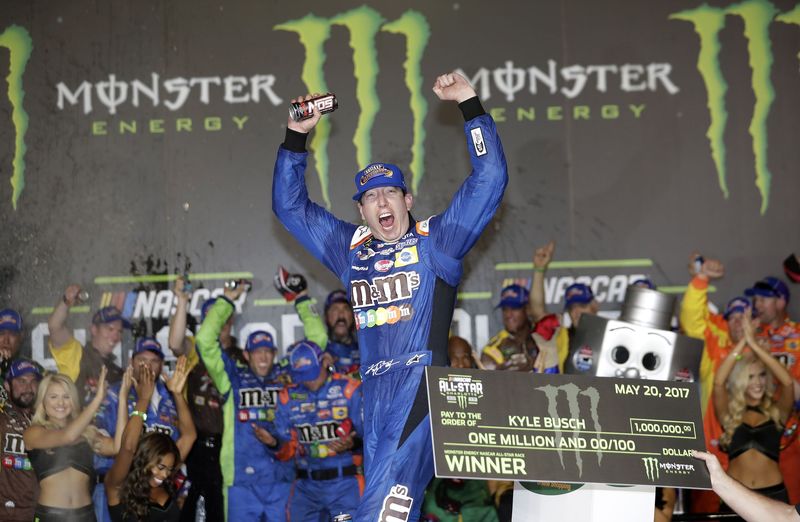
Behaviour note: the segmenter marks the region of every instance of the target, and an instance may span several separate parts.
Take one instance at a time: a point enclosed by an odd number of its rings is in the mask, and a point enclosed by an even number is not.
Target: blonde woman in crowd
[[[76,386],[70,378],[62,374],[47,375],[39,385],[31,426],[24,433],[24,442],[32,465],[40,484],[40,492],[35,512],[35,521],[82,522],[95,520],[91,494],[95,482],[93,456],[95,452],[105,456],[112,456],[116,453],[114,439],[101,434],[91,423],[105,396],[106,388],[106,371],[103,367],[97,385],[97,394],[85,408],[81,409]]]
[[[786,369],[760,343],[754,336],[754,328],[747,310],[744,319],[744,336],[721,364],[716,374],[714,382],[713,402],[717,418],[721,419],[724,432],[720,440],[721,447],[729,454],[728,474],[749,488],[774,499],[788,502],[788,496],[779,466],[780,443],[783,427],[791,411],[793,403],[792,378]],[[779,392],[776,397],[773,380],[779,384]]]

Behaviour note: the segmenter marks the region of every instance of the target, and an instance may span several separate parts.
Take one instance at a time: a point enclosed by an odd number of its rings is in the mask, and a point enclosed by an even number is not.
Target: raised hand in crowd
[[[114,437],[115,454],[118,453],[122,443],[122,438],[125,427],[127,425],[128,411],[128,397],[134,380],[133,377],[134,367],[128,366],[123,374],[120,385],[116,427]]]
[[[745,341],[748,345],[754,349],[759,346],[763,339],[759,340],[756,337],[756,330],[760,323],[759,319],[752,316],[752,308],[747,308],[744,312],[742,318],[742,329]]]
[[[81,292],[81,286],[76,284],[71,284],[65,288],[65,290],[54,307],[53,311],[48,319],[48,325],[50,340],[53,345],[57,347],[66,344],[72,337],[72,332],[67,328],[66,323],[70,308],[79,302],[79,296]]]
[[[178,276],[173,287],[173,292],[176,297],[176,304],[175,313],[171,316],[169,325],[168,346],[175,356],[186,355],[191,347],[191,343],[186,336],[187,319],[189,303],[191,298],[191,293],[187,291],[187,280],[182,276]]]
[[[698,258],[702,259],[699,253],[695,251],[690,255],[688,267],[690,275],[699,277],[708,280],[718,279],[724,277],[724,266],[722,262],[716,259],[707,258],[703,259],[702,263],[698,268],[697,263]]]
[[[305,278],[302,274],[290,274],[283,266],[279,266],[273,280],[275,288],[284,298],[288,302],[292,302],[299,297],[307,295],[307,282]]]
[[[234,286],[226,286],[224,289],[224,296],[232,302],[238,300],[241,295],[247,292],[247,284],[238,284]]]
[[[180,275],[176,278],[172,291],[178,300],[188,301],[191,297],[191,292],[186,288],[190,286],[185,277],[186,276]]]
[[[165,377],[167,389],[172,393],[175,403],[178,416],[178,429],[180,436],[176,442],[182,461],[186,459],[197,437],[196,428],[194,424],[188,404],[183,393],[188,377],[189,372],[187,356],[180,356],[177,360],[176,366],[171,376]]]
[[[74,306],[79,303],[79,297],[81,290],[80,285],[74,284],[70,284],[65,290],[62,297],[62,301],[68,306]]]
[[[133,386],[136,392],[137,397],[136,410],[146,412],[149,406],[156,384],[156,377],[149,365],[142,364],[132,370],[132,378]]]
[[[544,276],[553,257],[556,244],[553,239],[546,244],[535,249],[533,257],[533,261],[534,269],[531,288],[530,298],[528,306],[528,312],[534,322],[538,321],[547,314],[545,301]]]
[[[96,410],[102,403],[105,398],[106,393],[108,389],[108,383],[106,379],[108,370],[104,365],[100,371],[97,383],[96,394],[95,396],[87,407],[92,407]]]
[[[175,395],[182,394],[184,388],[188,377],[187,364],[187,358],[184,356],[180,356],[177,360],[176,366],[171,376],[164,375],[167,389]]]
[[[556,245],[554,240],[550,240],[546,245],[536,248],[534,252],[533,261],[534,267],[535,269],[546,270],[551,262]]]

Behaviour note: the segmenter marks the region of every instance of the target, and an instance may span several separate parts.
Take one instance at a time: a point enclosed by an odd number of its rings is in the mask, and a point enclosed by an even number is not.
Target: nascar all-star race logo
[[[483,397],[483,384],[481,380],[467,375],[449,375],[448,378],[439,378],[439,391],[449,404],[457,404],[459,408],[465,409],[469,406],[477,405],[479,400]]]

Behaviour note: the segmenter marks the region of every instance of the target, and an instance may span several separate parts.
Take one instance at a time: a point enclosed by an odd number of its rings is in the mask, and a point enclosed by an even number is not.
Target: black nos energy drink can
[[[295,121],[301,121],[312,117],[314,106],[322,114],[332,112],[338,108],[338,102],[334,93],[327,93],[303,102],[295,103],[291,103],[289,113],[291,118]]]

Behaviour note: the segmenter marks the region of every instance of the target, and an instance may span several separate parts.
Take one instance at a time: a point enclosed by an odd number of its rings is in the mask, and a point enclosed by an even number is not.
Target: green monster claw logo
[[[296,32],[305,50],[305,59],[301,77],[309,92],[328,92],[323,69],[326,58],[324,46],[329,37],[332,26],[343,26],[350,32],[349,44],[353,51],[354,73],[356,80],[356,98],[361,110],[353,140],[356,150],[356,160],[359,168],[371,162],[371,133],[380,104],[376,89],[377,78],[379,70],[375,40],[378,31],[402,35],[406,37],[405,83],[410,93],[410,106],[413,117],[412,161],[410,166],[412,192],[416,192],[424,173],[424,145],[425,134],[423,123],[427,113],[427,102],[422,94],[421,59],[430,35],[430,29],[427,20],[418,12],[409,10],[397,19],[389,23],[372,7],[362,6],[328,18],[321,18],[311,14],[301,18],[276,25],[273,29]],[[330,208],[329,183],[329,160],[327,150],[330,134],[330,122],[323,118],[316,128],[310,146],[315,153],[315,163],[325,204]]]
[[[708,95],[708,106],[710,114],[710,124],[706,135],[710,141],[711,153],[717,172],[720,187],[725,198],[729,197],[725,156],[726,150],[723,137],[728,117],[725,101],[727,86],[719,65],[721,46],[718,36],[725,25],[727,16],[738,16],[743,20],[750,65],[752,72],[751,84],[755,95],[755,104],[749,129],[752,139],[755,162],[756,184],[761,196],[761,215],[768,210],[772,176],[767,163],[768,139],[767,120],[775,95],[770,77],[773,60],[769,29],[773,20],[800,25],[800,4],[791,11],[776,17],[778,11],[769,0],[745,0],[723,8],[711,7],[705,4],[694,9],[673,13],[671,19],[691,22],[700,39],[700,48],[697,67],[703,79]]]
[[[27,30],[20,26],[12,25],[5,29],[0,36],[0,46],[9,49],[9,73],[7,77],[8,87],[8,98],[12,106],[12,119],[15,129],[15,147],[13,163],[13,173],[10,180],[12,188],[12,207],[16,210],[18,200],[24,188],[25,157],[26,147],[24,139],[28,126],[29,118],[23,106],[24,92],[22,78],[33,47],[31,38]]]

